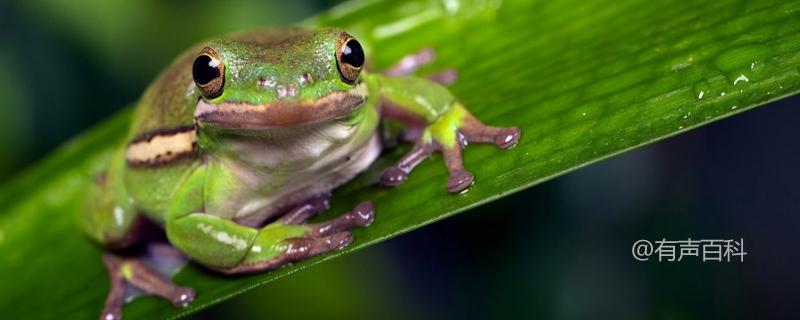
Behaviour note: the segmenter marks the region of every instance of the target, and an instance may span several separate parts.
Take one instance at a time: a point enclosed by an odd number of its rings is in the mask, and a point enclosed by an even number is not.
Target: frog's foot
[[[166,275],[162,274],[163,270],[156,270],[165,265],[155,266],[147,262],[147,257],[143,256],[133,257],[123,257],[109,253],[103,253],[103,260],[109,272],[111,287],[105,303],[104,309],[100,316],[100,320],[107,320],[122,319],[122,307],[127,299],[134,297],[134,291],[138,290],[146,294],[152,294],[160,296],[168,300],[176,307],[185,307],[195,298],[195,290],[188,287],[180,287],[171,282]],[[174,249],[157,248],[157,254],[162,257],[153,257],[156,264],[164,260],[166,265],[175,264],[174,260],[185,262],[185,258],[169,255],[181,255]]]
[[[369,202],[364,202],[356,206],[353,210],[328,221],[303,225],[308,228],[302,236],[285,239],[277,241],[285,244],[286,250],[276,256],[265,259],[261,259],[257,256],[262,253],[262,249],[250,251],[256,253],[251,257],[246,257],[244,262],[234,267],[225,269],[218,269],[221,273],[234,274],[251,273],[274,269],[290,263],[307,259],[325,253],[340,249],[351,243],[353,238],[350,229],[368,226],[374,219],[375,214],[373,205]],[[266,226],[263,230],[279,230],[289,222],[299,223],[309,217],[303,215],[313,215],[313,210],[309,210],[294,210],[271,225]],[[274,244],[275,239],[266,237],[257,239],[254,245],[263,248]],[[303,214],[296,214],[301,211]]]
[[[486,126],[474,117],[464,111],[463,117],[458,123],[454,133],[445,127],[428,129],[417,141],[411,150],[392,166],[385,169],[381,177],[381,184],[388,186],[396,186],[402,183],[407,179],[407,175],[419,164],[431,154],[436,151],[442,152],[449,175],[447,183],[447,190],[451,193],[456,193],[466,190],[474,181],[474,175],[463,167],[462,150],[470,143],[492,143],[502,149],[507,149],[515,145],[520,137],[520,130],[515,127],[506,128]],[[434,136],[429,139],[426,135]],[[447,141],[451,139],[456,141]]]
[[[387,76],[405,76],[414,74],[416,70],[425,65],[429,64],[435,60],[436,56],[435,49],[428,47],[422,49],[416,53],[408,55],[402,58],[391,67],[384,72]],[[452,84],[457,78],[457,71],[454,69],[447,69],[427,76],[430,80],[446,85]]]

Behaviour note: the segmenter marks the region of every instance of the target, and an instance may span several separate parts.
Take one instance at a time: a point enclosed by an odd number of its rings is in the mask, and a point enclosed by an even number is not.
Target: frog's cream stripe
[[[129,143],[125,155],[127,163],[132,166],[154,166],[161,165],[195,154],[197,147],[197,137],[193,126],[187,126],[174,129],[153,131],[138,137]]]
[[[256,129],[274,127],[281,127],[304,126],[348,115],[366,101],[368,91],[366,83],[362,82],[351,89],[346,91],[336,91],[315,100],[297,101],[276,101],[262,105],[255,105],[244,103],[227,102],[219,103],[209,103],[202,99],[198,101],[194,117],[201,122],[212,123],[218,126],[227,128]]]

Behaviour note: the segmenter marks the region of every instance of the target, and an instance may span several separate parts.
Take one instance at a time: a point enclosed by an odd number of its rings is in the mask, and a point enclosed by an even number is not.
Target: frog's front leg
[[[327,203],[302,204],[275,221],[259,229],[241,225],[233,221],[204,213],[204,196],[205,168],[199,168],[174,195],[175,203],[169,210],[166,226],[167,235],[171,243],[195,261],[217,271],[228,274],[249,273],[277,268],[286,264],[304,259],[344,247],[352,241],[351,228],[367,226],[374,219],[374,211],[370,203],[362,203],[352,211],[325,222],[310,224],[301,224],[309,217],[327,208]]]
[[[436,151],[442,152],[449,175],[447,183],[447,190],[452,193],[462,192],[473,183],[474,177],[462,164],[462,150],[469,142],[480,143],[492,143],[503,149],[510,148],[518,142],[520,135],[519,129],[515,127],[506,128],[486,126],[468,112],[464,106],[454,98],[446,88],[429,80],[413,77],[402,77],[392,78],[379,75],[369,75],[369,79],[380,91],[383,102],[381,106],[383,116],[401,121],[412,128],[421,128],[413,149],[394,165],[386,169],[381,176],[382,185],[395,186],[405,181],[409,173],[423,160]]]
[[[369,225],[374,220],[374,209],[371,203],[365,202],[358,205],[351,211],[325,222],[301,225],[300,223],[315,213],[307,210],[294,211],[261,229],[248,253],[240,263],[230,268],[223,268],[211,267],[223,273],[230,274],[250,273],[274,269],[290,263],[302,260],[345,247],[352,241],[352,235],[348,230]],[[301,229],[296,233],[291,231],[287,234],[286,229]]]

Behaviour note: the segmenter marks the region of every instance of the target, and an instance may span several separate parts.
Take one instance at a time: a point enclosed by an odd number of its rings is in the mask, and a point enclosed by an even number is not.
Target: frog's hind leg
[[[163,238],[163,231],[143,215],[139,214],[127,192],[122,178],[124,170],[124,159],[122,151],[118,151],[105,172],[96,176],[94,184],[89,187],[85,196],[84,208],[79,216],[79,224],[88,236],[105,247],[107,251],[103,255],[103,261],[109,273],[110,281],[110,290],[100,319],[109,320],[121,318],[121,309],[125,302],[136,291],[146,294],[155,294],[166,298],[180,306],[192,300],[195,292],[190,288],[179,287],[169,282],[169,276],[186,262],[186,258],[167,245],[151,245],[143,248],[144,241]],[[167,270],[159,270],[165,266],[172,266]]]
[[[122,307],[127,300],[136,297],[137,293],[157,295],[168,300],[177,307],[185,307],[195,298],[195,290],[188,287],[181,287],[176,285],[169,280],[170,276],[186,263],[186,258],[178,251],[166,244],[157,244],[149,247],[147,253],[128,257],[110,253],[103,253],[103,261],[109,273],[111,288],[106,300],[104,309],[100,316],[101,320],[121,319]]]
[[[405,56],[383,73],[389,76],[405,76],[413,74],[421,67],[431,63],[435,60],[436,56],[435,49],[428,47],[422,49],[416,53]],[[428,75],[427,78],[440,84],[449,85],[456,81],[458,74],[455,69],[446,69],[442,71]]]
[[[108,248],[114,249],[128,247],[140,241],[141,234],[135,231],[141,228],[146,219],[138,214],[129,201],[124,187],[119,180],[119,175],[109,169],[109,172],[97,175],[94,179],[94,184],[89,187],[84,202],[84,207],[79,216],[79,224],[83,230],[90,238]]]

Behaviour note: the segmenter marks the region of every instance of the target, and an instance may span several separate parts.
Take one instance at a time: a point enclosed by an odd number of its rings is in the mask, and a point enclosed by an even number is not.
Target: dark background
[[[571,319],[598,318],[629,319],[783,318],[798,314],[800,253],[795,243],[800,224],[800,190],[798,186],[800,98],[795,97],[729,118],[682,135],[584,168],[565,176],[375,246],[279,280],[194,316],[199,319],[230,317],[478,318],[520,316]],[[0,183],[77,134],[136,100],[145,86],[177,53],[204,37],[253,26],[292,23],[333,5],[337,1],[228,1],[164,1],[39,0],[0,2],[0,150]],[[638,239],[662,240],[706,239],[744,239],[745,262],[717,263],[691,259],[677,263],[635,261],[630,248]]]

